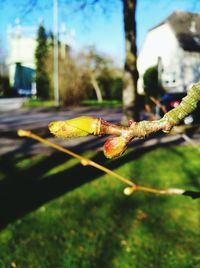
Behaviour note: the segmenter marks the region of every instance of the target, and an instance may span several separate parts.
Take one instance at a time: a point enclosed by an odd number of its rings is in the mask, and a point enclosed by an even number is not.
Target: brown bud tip
[[[128,122],[128,124],[129,126],[134,125],[137,123],[133,120],[131,118]]]
[[[121,137],[116,137],[110,138],[105,142],[104,147],[104,153],[107,158],[112,158],[120,156],[125,150],[127,144],[124,137],[120,136]]]

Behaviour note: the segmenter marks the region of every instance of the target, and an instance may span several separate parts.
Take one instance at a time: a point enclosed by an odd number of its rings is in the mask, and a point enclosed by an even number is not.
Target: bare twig
[[[74,136],[86,136],[91,134],[96,135],[114,135],[118,137],[113,137],[107,140],[104,146],[104,152],[107,158],[111,158],[119,156],[124,152],[129,142],[136,138],[143,138],[155,132],[162,131],[167,133],[185,117],[189,114],[196,109],[197,105],[200,100],[200,83],[196,83],[189,91],[187,96],[183,98],[179,106],[168,112],[161,119],[152,121],[147,121],[133,122],[129,127],[125,127],[109,123],[100,118],[82,117],[74,118],[70,120],[62,121],[50,122],[49,127],[50,131],[56,136],[66,138]]]
[[[165,115],[167,112],[167,110],[165,106],[160,103],[160,101],[155,98],[156,97],[151,96],[149,97],[152,102],[157,106],[161,108],[162,111]]]
[[[183,139],[194,147],[200,152],[200,150],[197,146],[197,145],[189,136],[184,133],[182,134],[181,135],[181,136]],[[167,112],[167,111],[164,105],[161,104],[159,100],[152,96],[150,96],[151,101],[159,107],[161,108],[163,113],[166,114]]]
[[[82,165],[85,166],[91,166],[104,172],[109,175],[129,186],[124,189],[124,193],[125,195],[129,195],[131,194],[135,191],[141,191],[151,193],[158,195],[185,195],[189,196],[193,198],[198,198],[200,197],[200,193],[191,191],[187,191],[182,189],[176,189],[174,188],[161,190],[159,189],[137,185],[129,179],[124,177],[105,167],[87,158],[73,152],[56,144],[49,141],[35,134],[30,131],[22,130],[18,130],[18,135],[22,137],[28,137],[38,141],[56,149],[75,158],[79,159]]]

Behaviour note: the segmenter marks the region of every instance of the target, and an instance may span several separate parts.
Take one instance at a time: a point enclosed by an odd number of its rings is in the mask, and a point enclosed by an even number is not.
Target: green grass
[[[112,107],[113,108],[117,108],[122,106],[121,102],[117,100],[105,100],[101,103],[97,103],[99,102],[96,100],[84,100],[79,103],[82,105],[89,106],[93,106],[101,108],[108,108]],[[24,102],[23,107],[29,108],[42,107],[52,107],[55,105],[53,100],[48,100],[32,99],[28,99],[28,100]]]
[[[106,107],[110,108],[108,107],[117,108],[122,106],[122,105],[121,101],[117,100],[104,100],[102,101],[104,102],[100,103],[96,100],[84,100],[80,102],[82,103],[80,104],[88,106],[93,106],[103,108],[108,108]]]
[[[28,159],[19,154],[10,159],[0,159],[3,164],[2,179],[11,184],[19,180],[20,187],[15,186],[12,197],[16,203],[24,193],[22,188],[28,189],[32,185],[30,190],[38,208],[8,224],[0,233],[0,268],[8,268],[13,261],[19,268],[25,268],[29,267],[36,268],[90,268],[94,267],[145,268],[151,267],[176,268],[199,268],[200,261],[199,216],[199,200],[193,200],[188,197],[178,196],[157,196],[150,194],[138,192],[129,197],[123,195],[123,184],[108,176],[98,172],[94,169],[89,167],[82,167],[77,160],[58,154],[33,156]],[[84,154],[125,176],[130,177],[138,183],[162,188],[173,187],[198,190],[200,183],[200,166],[199,153],[193,148],[189,147],[169,146],[170,147],[145,150],[130,149],[123,157],[116,160],[108,161],[103,157],[101,152],[88,152]],[[26,207],[29,197],[24,196],[20,205]],[[21,195],[16,195],[16,191],[21,191]],[[37,182],[40,187],[33,188]],[[77,180],[77,186],[73,185]],[[37,203],[40,197],[41,201]]]
[[[29,108],[42,107],[53,107],[55,105],[53,100],[47,100],[33,99],[29,99],[27,100],[23,103],[23,107]]]

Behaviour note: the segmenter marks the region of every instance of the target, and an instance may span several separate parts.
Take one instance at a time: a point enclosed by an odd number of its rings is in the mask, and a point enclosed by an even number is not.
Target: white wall
[[[13,36],[15,37],[10,37],[9,44],[9,54],[7,59],[7,63],[9,68],[9,72],[10,82],[12,86],[14,82],[14,77],[16,64],[18,61],[22,65],[30,68],[35,69],[35,60],[34,55],[36,47],[36,41],[34,38],[30,37],[21,37]]]
[[[23,66],[24,65],[28,67],[33,68],[35,67],[35,61],[34,56],[36,45],[36,40],[32,38],[24,37],[20,37],[18,38],[11,38],[10,41],[10,51],[8,59],[8,63],[12,63],[21,62]]]
[[[182,56],[183,62],[183,67],[184,81],[184,85],[186,89],[190,88],[191,84],[195,83],[200,81],[200,53],[194,52],[183,51],[183,58]]]
[[[143,75],[148,68],[157,64],[158,57],[161,57],[164,70],[165,70],[165,77],[161,77],[166,81],[170,82],[168,84],[172,88],[176,86],[181,87],[181,82],[178,78],[180,75],[180,71],[179,64],[180,58],[179,54],[180,54],[178,42],[171,28],[168,24],[164,24],[150,31],[149,31],[147,35],[138,57],[138,62],[137,64],[139,73],[138,88],[138,93],[143,93]],[[172,79],[175,74],[176,78]],[[169,81],[171,79],[172,81]]]

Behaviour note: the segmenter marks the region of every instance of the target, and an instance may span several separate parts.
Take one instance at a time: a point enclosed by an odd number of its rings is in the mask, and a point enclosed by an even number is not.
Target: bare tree
[[[87,11],[90,13],[88,17],[94,16],[95,12],[94,11],[95,7],[102,10],[102,15],[106,14],[110,14],[115,9],[116,3],[122,2],[123,8],[124,29],[125,43],[125,49],[126,54],[124,68],[124,76],[123,101],[123,110],[122,123],[126,125],[129,119],[137,119],[139,111],[137,93],[137,81],[138,77],[137,66],[137,58],[136,35],[136,21],[135,16],[136,12],[137,0],[108,0],[110,1],[102,0],[73,0],[75,1],[67,0],[63,0],[67,5],[67,10],[80,11],[82,12]],[[37,6],[39,0],[27,0],[25,13],[30,12],[33,7]],[[197,1],[191,0],[188,6],[192,12],[197,9]],[[72,15],[75,16],[75,11]],[[171,1],[166,1],[169,3]],[[147,1],[147,5],[149,4]],[[47,3],[50,4],[50,2]]]
[[[138,119],[139,112],[138,107],[137,81],[138,77],[137,64],[137,57],[136,34],[136,21],[135,17],[136,13],[136,8],[137,0],[120,0],[123,6],[124,35],[125,39],[125,51],[126,57],[125,55],[124,72],[124,84],[122,97],[123,109],[122,120],[122,124],[127,124],[130,119]],[[79,1],[79,9],[83,10],[89,8],[99,5],[104,13],[104,15],[107,11],[112,12],[117,1],[116,0],[110,1],[108,6],[108,1],[100,0],[83,0]]]
[[[93,46],[88,48],[90,49],[86,53],[85,51],[78,54],[77,57],[78,57],[77,61],[81,61],[80,69],[83,70],[85,74],[88,78],[89,83],[91,84],[96,96],[98,102],[100,103],[104,100],[103,99],[102,93],[99,84],[99,78],[109,70],[110,72],[113,70],[114,66],[112,60],[99,54],[98,53],[95,49]],[[108,71],[107,74],[108,76]]]
[[[123,5],[124,30],[125,34],[125,43],[126,45],[125,50],[126,54],[124,68],[124,78],[123,99],[122,97],[123,105],[123,110],[122,123],[127,124],[129,119],[137,119],[138,110],[137,109],[137,82],[138,74],[136,64],[136,52],[137,54],[136,45],[136,22],[135,18],[136,6],[136,0],[112,0],[108,1],[102,0],[86,0],[72,1],[66,0],[64,1],[67,5],[68,9],[70,8],[75,11],[86,11],[90,12],[90,16],[95,14],[94,9],[96,7],[102,11],[102,15],[109,14],[115,9],[116,4],[120,1]],[[38,0],[27,0],[26,6],[24,6],[24,14],[30,13],[31,10],[38,5]],[[95,74],[93,71],[93,76],[91,76],[91,82],[96,92],[99,101],[102,101],[102,98],[97,81],[95,78]]]

